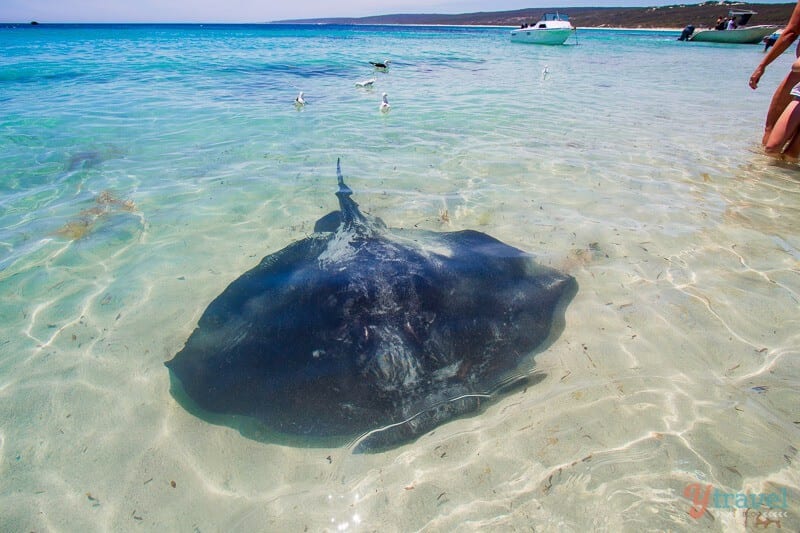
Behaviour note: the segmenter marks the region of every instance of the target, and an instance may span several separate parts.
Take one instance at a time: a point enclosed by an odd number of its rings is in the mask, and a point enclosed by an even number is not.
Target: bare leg
[[[776,89],[773,95],[767,114],[765,125],[764,135],[762,139],[762,145],[766,145],[769,139],[771,133],[777,121],[786,107],[792,100],[790,93],[791,89],[798,83],[800,83],[800,72],[791,71]]]
[[[797,131],[791,141],[786,146],[783,152],[783,158],[784,160],[796,163],[796,162],[800,161],[800,135]]]
[[[800,100],[792,99],[775,123],[773,128],[765,145],[765,149],[768,154],[778,156],[782,150],[784,146],[795,134],[797,129],[800,124]]]

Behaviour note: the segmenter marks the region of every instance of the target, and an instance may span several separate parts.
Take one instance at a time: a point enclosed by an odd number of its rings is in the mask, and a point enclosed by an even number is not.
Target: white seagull
[[[389,111],[391,107],[388,101],[386,92],[385,91],[382,95],[382,101],[380,105],[380,111],[384,113],[388,112]]]
[[[370,61],[370,65],[371,63],[375,68],[380,70],[384,70],[388,69],[388,64],[389,66],[390,60],[388,59],[383,62],[374,62]]]
[[[355,86],[359,88],[371,88],[375,82],[377,78],[372,78],[367,80],[361,81],[355,83]]]
[[[295,106],[299,108],[304,106],[306,102],[304,98],[304,92],[301,91],[295,100]]]

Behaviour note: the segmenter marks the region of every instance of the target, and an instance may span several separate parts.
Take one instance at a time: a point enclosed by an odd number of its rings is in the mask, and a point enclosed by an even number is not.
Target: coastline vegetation
[[[454,14],[393,14],[354,18],[328,18],[300,19],[275,21],[279,23],[365,24],[470,25],[495,26],[518,26],[538,20],[544,13],[557,11],[568,14],[573,24],[578,27],[651,29],[660,28],[682,28],[690,23],[699,28],[712,25],[718,16],[726,16],[730,9],[752,10],[757,12],[751,24],[769,24],[786,25],[796,3],[754,4],[750,3],[725,1],[646,7],[567,7],[535,8],[507,11]]]

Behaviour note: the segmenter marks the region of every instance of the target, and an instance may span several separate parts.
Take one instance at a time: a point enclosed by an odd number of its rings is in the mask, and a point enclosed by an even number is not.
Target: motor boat
[[[736,29],[730,29],[718,30],[713,28],[696,31],[689,37],[689,41],[722,43],[737,44],[757,44],[762,42],[764,38],[777,30],[780,27],[776,25],[762,25],[746,26],[750,19],[756,12],[752,11],[736,10],[730,10],[728,16],[733,19],[736,25]]]
[[[557,13],[548,13],[543,16],[541,20],[530,26],[525,26],[511,31],[511,41],[515,42],[554,45],[559,45],[564,44],[571,34],[576,31],[569,20],[568,15]]]

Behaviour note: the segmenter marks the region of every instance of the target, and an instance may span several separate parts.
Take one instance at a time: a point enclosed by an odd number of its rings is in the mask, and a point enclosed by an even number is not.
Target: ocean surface
[[[789,52],[770,65],[757,92],[746,85],[762,54],[762,47],[677,42],[677,32],[579,30],[575,39],[560,47],[512,44],[504,28],[407,27],[127,25],[91,26],[0,27],[0,531],[738,531],[800,528],[800,169],[762,156],[759,142],[768,101],[794,58]],[[205,308],[229,283],[271,253],[310,233],[317,218],[336,208],[336,158],[362,208],[393,227],[448,231],[474,228],[534,254],[539,262],[571,273],[580,284],[559,339],[529,360],[536,383],[498,397],[480,413],[444,424],[413,442],[376,454],[353,454],[350,447],[261,441],[188,412],[173,399],[165,362],[181,349]],[[368,62],[391,59],[388,72],[376,72]],[[383,91],[392,106],[389,114],[378,111]],[[375,77],[374,89],[358,89],[355,82]],[[308,104],[297,110],[293,101],[301,90]]]

